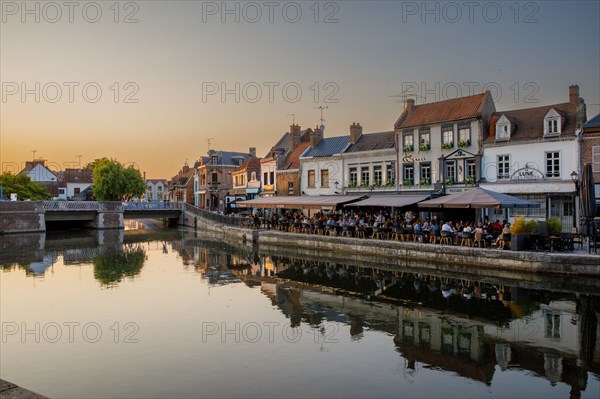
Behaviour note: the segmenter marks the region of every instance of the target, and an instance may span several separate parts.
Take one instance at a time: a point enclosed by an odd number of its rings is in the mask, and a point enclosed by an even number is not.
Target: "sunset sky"
[[[327,136],[345,135],[353,122],[361,122],[365,132],[390,130],[403,108],[400,93],[413,94],[417,104],[481,92],[485,86],[491,90],[499,111],[568,101],[568,85],[577,83],[588,106],[588,119],[600,112],[600,1],[474,2],[471,9],[462,2],[343,1],[251,2],[147,1],[123,2],[75,2],[71,9],[60,2],[1,1],[0,74],[2,89],[0,116],[0,162],[3,171],[18,171],[34,153],[59,168],[76,166],[104,156],[135,164],[151,178],[170,178],[187,161],[191,164],[208,150],[207,138],[213,138],[211,148],[241,152],[256,146],[261,157],[269,150],[294,120],[304,128],[319,125],[319,106],[328,106],[324,113]]]

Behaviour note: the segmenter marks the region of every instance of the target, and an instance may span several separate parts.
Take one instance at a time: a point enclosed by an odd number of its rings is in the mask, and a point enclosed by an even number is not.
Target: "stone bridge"
[[[157,202],[137,202],[123,203],[119,202],[67,201],[0,201],[0,233],[17,233],[46,231],[46,222],[76,221],[82,222],[90,228],[103,229],[124,228],[124,219],[154,218],[159,219],[180,219],[182,212],[183,204],[179,203]]]

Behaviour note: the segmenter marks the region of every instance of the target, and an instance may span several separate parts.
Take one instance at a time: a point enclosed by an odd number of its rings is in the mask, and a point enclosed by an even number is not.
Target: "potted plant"
[[[393,187],[395,184],[395,179],[388,179],[385,185],[387,187]]]
[[[471,145],[471,141],[469,140],[463,140],[465,141],[460,141],[458,142],[458,146],[459,148],[463,148],[467,147]]]
[[[365,188],[368,187],[368,182],[364,181],[362,181],[360,185],[361,188]]]
[[[424,143],[419,146],[419,151],[422,152],[426,152],[430,150],[431,148],[429,143]]]
[[[551,236],[555,236],[559,235],[562,230],[562,224],[561,219],[555,216],[553,216],[548,219],[547,224],[547,230],[549,235]]]
[[[377,188],[381,187],[381,180],[376,180],[373,185],[376,189]]]
[[[538,225],[537,221],[533,220],[526,220],[522,217],[520,217],[514,221],[511,227],[511,249],[515,251],[521,251],[528,250],[530,246],[530,234],[534,232],[537,229]]]
[[[403,151],[406,153],[415,151],[414,150],[414,149],[413,145],[407,145],[403,147]]]
[[[448,178],[447,180],[446,178],[444,182],[446,186],[450,186],[455,184],[454,178]]]
[[[424,178],[420,180],[420,186],[422,186],[426,187],[431,185],[431,180],[429,179]]]
[[[476,185],[475,184],[475,177],[473,176],[467,176],[465,180],[465,185],[470,186]]]
[[[453,142],[444,142],[443,144],[442,142],[441,148],[444,149],[452,149],[453,147]]]
[[[414,185],[414,181],[411,179],[404,179],[403,184],[405,186],[412,186]]]
[[[348,188],[355,188],[357,187],[357,183],[355,181],[351,181],[348,186]]]

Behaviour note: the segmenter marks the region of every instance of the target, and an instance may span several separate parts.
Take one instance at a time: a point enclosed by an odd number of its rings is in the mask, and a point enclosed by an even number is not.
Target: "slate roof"
[[[93,171],[90,169],[66,169],[63,173],[63,181],[67,183],[93,183]]]
[[[486,103],[490,97],[490,91],[485,92],[485,93],[453,99],[418,105],[411,109],[405,109],[395,124],[395,129],[399,129],[432,124],[468,119],[477,117],[481,115]]]
[[[345,136],[340,136],[336,137],[322,138],[317,145],[313,148],[309,148],[301,157],[324,157],[342,153],[346,149],[348,145],[350,140],[350,136],[349,135]]]
[[[592,118],[584,124],[583,125],[584,128],[595,128],[600,127],[600,113]]]
[[[281,169],[282,170],[290,170],[299,169],[300,165],[299,157],[306,151],[306,149],[310,146],[310,142],[303,142],[298,145],[293,151],[289,153]]]
[[[544,118],[548,111],[553,108],[565,118],[560,136],[570,135],[574,135],[576,131],[577,110],[577,106],[571,103],[562,103],[560,104],[549,105],[533,108],[505,111],[493,113],[490,122],[488,134],[484,141],[486,143],[491,143],[495,142],[496,130],[496,124],[498,120],[502,115],[506,115],[514,125],[511,130],[510,142],[521,140],[544,138]]]
[[[233,159],[240,158],[244,161],[251,156],[249,153],[234,152],[228,151],[222,151],[218,150],[220,151],[215,151],[209,155],[209,160],[204,164],[209,165],[236,166],[240,165]],[[214,155],[218,156],[218,163],[214,165],[212,163],[212,156],[210,155]]]
[[[249,157],[249,158],[245,160],[243,164],[234,170],[234,174],[236,172],[240,172],[248,170],[256,170],[260,171],[260,163],[261,159],[259,158],[253,157]]]
[[[365,151],[380,150],[394,148],[395,138],[394,131],[387,131],[389,132],[370,133],[364,134],[358,139],[356,143],[350,146],[346,152],[349,153]]]

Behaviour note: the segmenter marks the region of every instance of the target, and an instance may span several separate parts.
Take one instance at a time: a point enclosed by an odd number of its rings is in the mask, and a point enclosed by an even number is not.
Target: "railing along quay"
[[[189,213],[217,223],[220,223],[228,226],[237,227],[241,227],[245,228],[250,226],[250,219],[246,217],[242,217],[226,215],[219,214],[196,207],[189,204],[185,204],[182,210]]]
[[[100,208],[98,202],[84,201],[43,201],[43,207],[44,211],[96,211]]]

